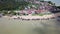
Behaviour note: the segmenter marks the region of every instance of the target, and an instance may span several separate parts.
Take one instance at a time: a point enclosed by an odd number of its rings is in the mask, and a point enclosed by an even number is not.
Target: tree
[[[16,10],[20,8],[18,7],[22,7],[21,10],[23,7],[23,10],[25,6],[28,6],[29,2],[27,2],[23,0],[18,2],[18,0],[17,1],[13,0],[0,0],[0,10]]]
[[[0,10],[14,10],[18,5],[17,6],[18,3],[14,0],[0,0]]]
[[[48,1],[48,3],[54,5],[54,3],[50,1]]]
[[[27,2],[23,0],[19,1],[21,0],[17,1],[19,0],[15,1],[17,0],[0,0],[0,13],[8,14],[8,11],[10,11],[10,14],[17,14],[13,11],[16,10],[21,10],[25,9],[26,6],[28,6],[29,2]],[[4,11],[3,12],[3,10],[4,10]]]

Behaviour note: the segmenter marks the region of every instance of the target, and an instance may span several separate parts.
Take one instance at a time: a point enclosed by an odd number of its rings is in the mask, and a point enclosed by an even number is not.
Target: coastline
[[[16,16],[17,15],[11,16],[1,16],[4,18],[14,19],[18,19],[27,20],[43,20],[54,19],[55,17],[53,14],[52,15],[48,15],[40,16],[29,16],[31,15],[27,16],[18,16],[20,15]]]

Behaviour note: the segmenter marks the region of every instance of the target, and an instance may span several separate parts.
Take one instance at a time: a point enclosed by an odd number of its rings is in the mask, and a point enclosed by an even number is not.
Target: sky
[[[58,6],[60,6],[60,0],[44,0],[47,1],[51,1],[57,5]]]

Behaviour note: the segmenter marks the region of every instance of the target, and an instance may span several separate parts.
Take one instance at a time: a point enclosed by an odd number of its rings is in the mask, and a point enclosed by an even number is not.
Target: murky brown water
[[[57,26],[56,23],[58,22],[54,19],[46,20],[33,20],[27,21],[25,20],[21,21],[23,20],[19,20],[15,19],[17,20],[5,18],[0,18],[0,34],[60,34],[60,25]]]

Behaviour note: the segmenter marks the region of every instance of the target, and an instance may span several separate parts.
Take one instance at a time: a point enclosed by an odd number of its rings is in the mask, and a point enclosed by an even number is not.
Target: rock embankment
[[[54,19],[56,17],[53,15],[46,15],[42,16],[13,16],[10,18],[17,19],[28,20],[45,20],[50,19]]]

